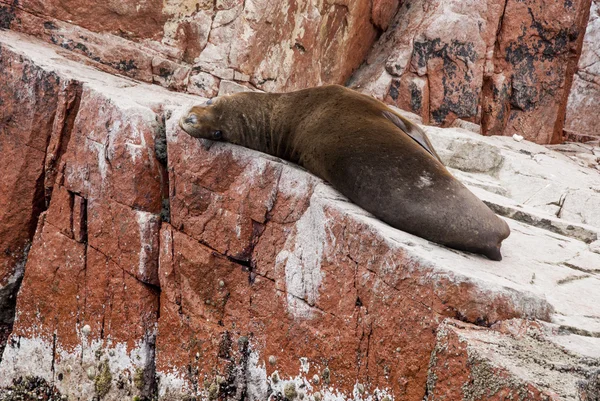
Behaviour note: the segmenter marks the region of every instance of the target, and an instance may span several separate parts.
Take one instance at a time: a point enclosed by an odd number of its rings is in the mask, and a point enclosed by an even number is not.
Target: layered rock
[[[597,361],[587,355],[578,355],[568,351],[553,342],[553,338],[560,329],[555,326],[519,320],[513,320],[500,323],[491,330],[448,319],[438,329],[436,347],[431,357],[427,388],[428,392],[427,400],[496,400],[515,399],[538,400],[596,400],[600,392]]]
[[[62,47],[65,55],[110,72],[207,97],[213,97],[232,81],[244,86],[269,91],[286,91],[330,83],[343,84],[362,65],[351,80],[353,87],[422,116],[425,123],[445,126],[460,125],[462,120],[481,124],[481,133],[488,135],[512,135],[516,133],[538,143],[557,143],[563,141],[563,128],[567,99],[579,56],[591,0],[571,0],[548,5],[537,0],[436,1],[356,0],[341,2],[298,0],[273,3],[266,0],[229,0],[190,2],[164,1],[104,3],[70,1],[17,1],[1,0],[0,5],[0,28],[25,32]],[[594,106],[593,27],[588,41],[571,102],[587,118],[568,117],[567,130],[572,131],[589,131],[587,106]]]
[[[481,124],[481,133],[488,135],[512,135],[516,133],[538,143],[556,143],[562,141],[562,131],[567,98],[587,22],[590,1],[573,1],[543,5],[533,0],[523,1],[504,0],[474,1],[413,1],[404,3],[390,28],[376,44],[363,67],[354,76],[351,82],[353,87],[420,115],[426,123],[449,126],[461,119]]]
[[[27,255],[40,213],[45,209],[47,201],[44,185],[46,150],[52,129],[62,131],[63,127],[53,123],[58,107],[64,106],[65,98],[59,99],[64,87],[56,75],[39,67],[27,59],[21,59],[0,53],[3,75],[0,85],[0,134],[2,139],[0,165],[0,266],[0,351],[6,340],[5,335],[9,329],[13,319],[15,296],[22,277]],[[23,90],[23,85],[28,85],[27,90]]]
[[[423,399],[433,374],[440,378],[428,396],[441,396],[447,391],[437,365],[429,362],[433,351],[442,361],[442,346],[450,341],[438,327],[447,317],[487,327],[516,317],[554,322],[562,328],[548,341],[573,353],[599,358],[599,314],[597,228],[600,224],[593,208],[586,215],[582,205],[593,205],[600,180],[593,170],[543,147],[506,138],[488,138],[457,129],[429,128],[429,134],[444,161],[498,211],[523,209],[509,222],[513,234],[504,242],[502,263],[445,248],[391,228],[352,204],[323,181],[282,160],[228,144],[197,140],[182,132],[176,124],[183,111],[204,100],[106,74],[61,57],[60,50],[16,33],[1,31],[0,38],[3,71],[10,71],[12,88],[2,100],[16,106],[44,84],[43,77],[55,77],[55,107],[46,124],[49,133],[40,148],[38,188],[28,195],[42,205],[18,298],[15,323],[0,365],[0,387],[9,392],[32,380],[72,398],[117,400],[155,396],[159,399],[302,399]],[[35,113],[22,106],[23,114],[13,113],[1,139],[17,137]],[[25,79],[18,63],[35,67],[37,79]],[[558,194],[571,190],[573,202],[560,201]],[[14,162],[5,164],[23,173],[30,167]],[[560,169],[562,176],[553,178],[549,165]],[[18,212],[30,217],[30,207]]]
[[[35,35],[85,58],[87,62],[106,71],[114,72],[182,91],[211,96],[218,91],[220,79],[233,80],[267,90],[289,90],[329,83],[343,83],[361,63],[379,32],[387,28],[399,4],[399,0],[355,0],[337,3],[307,0],[285,2],[226,0],[191,2],[165,1],[103,3],[71,1],[28,1],[12,2],[4,0],[0,3],[0,27]]]
[[[600,102],[600,66],[598,61],[600,52],[600,2],[592,1],[588,26],[585,34],[581,56],[570,93],[565,123],[565,131],[568,139],[574,141],[600,140],[600,124],[597,117],[598,106]]]

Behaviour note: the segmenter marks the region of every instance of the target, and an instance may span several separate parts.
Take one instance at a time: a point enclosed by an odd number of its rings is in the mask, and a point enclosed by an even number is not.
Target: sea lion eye
[[[213,103],[213,99],[208,99],[205,104],[208,105],[212,105]]]
[[[217,140],[223,139],[222,138],[222,132],[223,131],[217,130],[213,132],[213,138]]]
[[[194,114],[190,114],[185,120],[186,123],[189,124],[197,124],[198,120],[197,116]]]

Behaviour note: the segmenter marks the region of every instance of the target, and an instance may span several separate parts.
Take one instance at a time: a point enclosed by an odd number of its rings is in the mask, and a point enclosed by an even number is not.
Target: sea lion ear
[[[431,143],[423,130],[408,120],[401,117],[394,113],[390,111],[385,110],[382,114],[387,119],[393,123],[404,132],[409,136],[434,157],[441,163],[443,164],[440,158],[435,151]]]

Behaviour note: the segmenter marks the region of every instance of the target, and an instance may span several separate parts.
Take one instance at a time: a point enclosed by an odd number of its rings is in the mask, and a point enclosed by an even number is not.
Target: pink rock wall
[[[450,317],[485,326],[514,317],[549,319],[555,308],[541,295],[520,288],[519,279],[504,279],[494,263],[451,251],[385,226],[345,200],[324,182],[281,160],[227,144],[195,140],[176,126],[181,113],[198,99],[96,71],[59,56],[52,47],[15,33],[0,32],[2,68],[17,77],[3,102],[19,104],[22,93],[34,93],[47,76],[62,84],[55,89],[56,107],[39,163],[47,208],[40,215],[19,294],[15,324],[0,363],[0,388],[15,392],[13,380],[34,375],[70,398],[116,400],[153,397],[163,400],[208,399],[238,400],[291,399],[391,399],[423,400],[431,373],[430,355],[442,339],[435,335],[443,320]],[[15,125],[4,125],[9,138],[28,122],[31,115],[14,113]],[[23,80],[22,65],[39,66],[36,80]],[[543,267],[562,277],[572,269],[545,263]],[[562,241],[572,246],[570,261],[588,245]],[[532,241],[528,231],[515,241]],[[447,392],[441,381],[436,394]]]
[[[600,2],[593,0],[588,25],[585,36],[581,55],[569,97],[565,125],[565,131],[569,140],[580,141],[598,140],[600,136],[600,124],[597,117],[600,104]]]
[[[389,30],[382,36],[369,55],[366,64],[352,77],[351,86],[421,116],[426,123],[449,126],[464,120],[481,125],[481,133],[487,135],[523,135],[526,139],[539,143],[561,143],[566,102],[582,42],[591,1],[548,2],[528,1],[443,1],[414,1],[404,3]]]
[[[6,341],[6,335],[13,318],[16,293],[21,280],[27,255],[36,227],[39,215],[46,207],[47,200],[44,180],[45,176],[46,148],[52,131],[63,127],[54,127],[54,117],[61,102],[59,98],[62,84],[56,75],[45,71],[27,60],[13,58],[6,54],[0,53],[0,63],[2,67],[2,78],[0,82],[0,131],[2,156],[0,162],[0,249],[0,350]],[[32,84],[27,91],[23,91],[23,81]]]
[[[353,0],[335,3],[310,1],[272,2],[265,0],[240,1],[235,0],[188,2],[169,1],[89,3],[73,1],[32,1],[13,3],[2,0],[1,4],[2,26],[35,35],[88,58],[88,62],[100,68],[171,88],[204,95],[215,95],[221,79],[232,80],[270,91],[290,90],[327,83],[343,83],[361,63],[379,32],[386,28],[398,7],[399,0]]]
[[[29,1],[14,3],[1,0],[0,11],[2,27],[32,34],[60,46],[98,68],[164,86],[171,89],[211,97],[231,82],[267,91],[285,91],[329,83],[345,83],[397,106],[419,114],[426,123],[445,126],[460,125],[462,120],[479,124],[484,135],[519,135],[539,143],[557,143],[562,141],[566,106],[588,18],[591,0],[572,0],[560,2],[501,0],[471,1],[440,0],[432,1],[415,0],[402,2],[398,0],[323,2],[300,0],[273,3],[266,0],[181,2],[171,1],[89,3],[69,1]]]

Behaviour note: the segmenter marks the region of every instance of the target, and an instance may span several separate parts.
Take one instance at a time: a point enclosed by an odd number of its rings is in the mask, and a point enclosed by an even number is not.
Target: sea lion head
[[[204,106],[194,106],[186,113],[182,117],[179,122],[180,127],[190,135],[193,137],[215,140],[223,140],[223,131],[220,125],[217,111],[215,109],[215,102],[212,100],[208,100]]]

